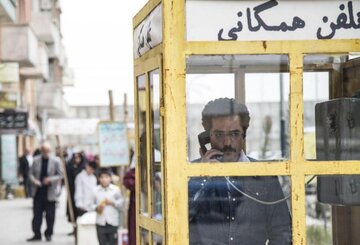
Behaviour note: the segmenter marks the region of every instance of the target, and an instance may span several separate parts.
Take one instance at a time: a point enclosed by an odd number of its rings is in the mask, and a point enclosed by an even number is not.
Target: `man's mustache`
[[[224,153],[232,152],[236,152],[236,149],[235,149],[230,146],[226,146],[220,150]]]

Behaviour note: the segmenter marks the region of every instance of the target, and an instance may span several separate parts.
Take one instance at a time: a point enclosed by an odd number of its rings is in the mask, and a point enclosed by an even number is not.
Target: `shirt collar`
[[[249,158],[245,155],[244,151],[243,150],[240,152],[240,156],[238,161],[241,162],[250,162]]]
[[[105,187],[104,187],[100,185],[101,189],[101,190],[106,191],[110,190],[111,188],[111,183],[109,186]]]

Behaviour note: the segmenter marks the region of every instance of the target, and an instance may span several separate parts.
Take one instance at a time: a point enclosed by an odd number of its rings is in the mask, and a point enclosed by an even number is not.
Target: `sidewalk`
[[[26,239],[32,237],[33,235],[31,228],[32,214],[32,199],[0,200],[0,243],[3,245],[21,245],[32,244],[36,245],[41,244],[66,245],[75,245],[74,236],[68,236],[67,234],[72,231],[72,226],[68,223],[66,215],[66,194],[64,191],[59,199],[59,204],[56,210],[56,215],[54,229],[54,234],[52,238],[52,242],[46,242],[44,237],[42,242],[26,242]],[[46,227],[46,222],[44,218],[42,226],[42,234]]]

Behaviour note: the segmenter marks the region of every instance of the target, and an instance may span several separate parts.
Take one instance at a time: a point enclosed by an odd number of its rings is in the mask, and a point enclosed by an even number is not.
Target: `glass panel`
[[[309,160],[316,159],[315,122],[315,112],[314,108],[317,103],[329,100],[329,71],[313,71],[311,72],[304,72],[303,77],[303,87],[304,109],[304,150],[305,158]]]
[[[332,244],[332,224],[331,205],[322,203],[319,202],[316,194],[317,184],[317,179],[312,176],[307,176],[306,192],[306,217],[307,245],[328,245]]]
[[[246,177],[241,177],[232,176],[228,177],[194,177],[190,178],[188,183],[189,199],[189,234],[190,244],[243,244],[247,245],[258,244],[291,244],[291,229],[290,198],[289,191],[291,186],[288,176],[284,177],[268,176],[254,177],[250,176]]]
[[[308,150],[306,149],[308,142],[305,143],[305,153],[312,153],[304,155],[308,159],[314,159],[323,161],[342,160],[360,160],[359,144],[360,129],[360,102],[359,98],[360,83],[359,74],[360,59],[349,54],[337,54],[335,55],[308,55],[304,57],[304,66],[306,72],[304,76],[304,108],[305,120],[304,127],[305,142],[309,127],[313,128],[312,147]],[[307,216],[307,239],[309,244],[332,244],[332,240],[339,244],[360,244],[360,236],[357,231],[360,227],[358,220],[360,220],[360,197],[358,189],[360,185],[360,175],[330,175],[328,176],[319,176],[306,186]],[[310,73],[311,77],[305,75]],[[339,98],[330,100],[328,98]]]
[[[310,182],[310,176],[307,178],[309,183],[306,187],[306,209],[307,239],[307,244],[314,245],[322,245],[333,244],[360,244],[360,236],[359,232],[360,226],[360,197],[359,193],[360,179],[360,175],[329,175],[327,176],[319,176]]]
[[[152,235],[153,241],[153,245],[161,245],[163,244],[163,240],[162,236],[155,233],[152,233],[153,237]]]
[[[140,244],[143,245],[149,245],[149,231],[142,228],[140,230]]]
[[[148,202],[147,179],[147,151],[146,144],[147,146],[146,125],[146,102],[147,98],[146,93],[146,82],[145,75],[142,75],[137,78],[138,94],[138,113],[139,145],[138,165],[140,172],[140,183],[141,181],[140,190],[140,212],[146,215],[148,212]]]
[[[246,88],[247,98],[246,102],[250,111],[251,121],[251,125],[249,137],[247,140],[247,153],[252,157],[261,160],[281,160],[288,159],[290,154],[289,137],[289,104],[288,100],[289,96],[289,74],[286,72],[276,73],[270,72],[272,73],[260,73],[246,74]]]
[[[189,162],[208,161],[244,161],[244,155],[260,160],[281,160],[288,159],[289,153],[289,123],[288,103],[289,87],[288,56],[284,55],[227,55],[205,56],[195,55],[187,57],[186,92],[187,113],[188,157]]]
[[[150,73],[150,80],[152,115],[152,152],[151,173],[153,208],[153,217],[156,219],[161,220],[162,216],[162,205],[161,182],[162,178],[161,169],[161,151],[162,153],[161,144],[161,139],[160,135],[162,131],[161,127],[160,106],[160,100],[161,86],[159,74],[159,70],[156,70]]]
[[[360,84],[360,72],[360,59],[347,54],[342,55],[308,55],[304,57],[304,68],[305,72],[303,78],[304,104],[304,132],[305,154],[306,159],[321,160],[321,161],[334,160],[360,160],[359,144],[360,132],[360,100],[357,98],[344,98],[354,96],[359,98]],[[331,92],[331,97],[339,99],[329,100]]]

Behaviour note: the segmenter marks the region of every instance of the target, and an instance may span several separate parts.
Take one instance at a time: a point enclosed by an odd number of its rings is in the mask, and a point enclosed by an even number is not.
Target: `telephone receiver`
[[[204,155],[207,151],[206,145],[210,143],[210,135],[209,131],[205,131],[203,132],[198,135],[198,139],[200,147],[201,150]]]
[[[203,156],[207,151],[206,145],[210,143],[210,135],[209,131],[204,131],[198,135],[198,139]],[[223,156],[221,155],[217,155],[211,158],[214,159],[215,159],[221,162],[223,161]]]

